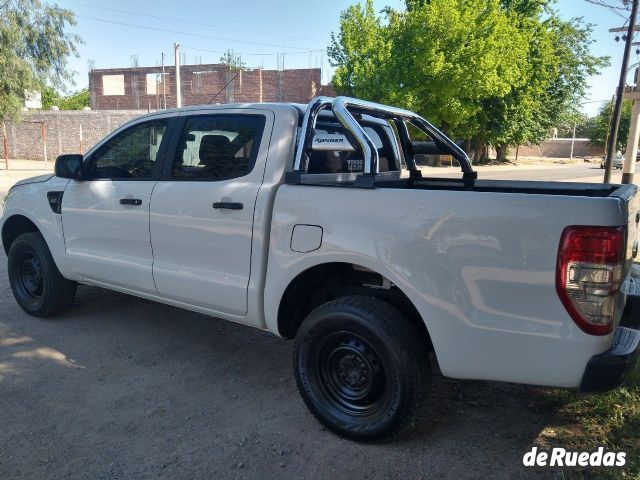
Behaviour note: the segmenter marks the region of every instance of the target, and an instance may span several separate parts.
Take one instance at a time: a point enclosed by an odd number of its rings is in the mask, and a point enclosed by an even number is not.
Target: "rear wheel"
[[[427,351],[417,327],[397,310],[374,297],[348,296],[329,302],[317,308],[306,318],[299,330],[294,351],[294,367],[297,384],[306,405],[321,422],[336,433],[354,439],[367,440],[393,434],[410,424],[421,403],[422,393],[430,377]]]
[[[60,273],[52,257],[46,242],[40,233],[30,232],[19,236],[11,245],[8,256],[8,271],[10,283],[14,296],[22,309],[33,316],[44,317],[56,314],[66,309],[72,304],[76,290],[76,283],[65,279]]]

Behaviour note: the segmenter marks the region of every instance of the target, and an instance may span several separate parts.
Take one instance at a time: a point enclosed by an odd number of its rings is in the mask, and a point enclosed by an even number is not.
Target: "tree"
[[[613,109],[613,105],[610,100],[602,107],[597,115],[590,120],[588,128],[588,137],[591,143],[598,146],[605,147],[609,129],[611,113]],[[616,150],[626,150],[632,110],[632,100],[624,100],[622,106],[620,123],[617,140]]]
[[[407,12],[397,12],[389,8],[385,10],[386,23],[374,13],[372,1],[368,0],[364,6],[358,4],[347,9],[341,16],[339,35],[333,35],[328,54],[333,66],[337,67],[332,83],[338,92],[397,105],[414,110],[428,117],[451,135],[468,138],[479,130],[476,118],[480,111],[483,100],[508,93],[512,85],[526,81],[522,71],[522,62],[527,46],[524,38],[510,23],[496,0],[480,0],[473,2],[454,0],[409,1]]]
[[[451,136],[467,141],[467,150],[478,158],[484,156],[486,144],[496,147],[499,159],[505,159],[507,146],[539,142],[548,134],[549,129],[566,117],[586,88],[586,79],[607,62],[606,58],[590,56],[591,28],[578,19],[563,21],[550,7],[550,0],[406,0],[407,10],[400,12],[387,7],[383,16],[376,15],[371,0],[351,7],[341,14],[339,34],[333,35],[328,54],[336,72],[332,82],[338,92],[402,106],[426,116]]]
[[[515,86],[507,96],[493,99],[485,105],[482,111],[486,118],[488,141],[496,147],[498,161],[506,160],[507,147],[528,143],[538,143],[548,136],[550,129],[568,117],[575,117],[577,113],[575,106],[584,95],[589,77],[608,64],[608,57],[597,57],[590,54],[589,45],[593,41],[591,37],[591,26],[583,24],[580,19],[562,20],[550,7],[550,1],[536,0],[503,0],[503,6],[528,39],[527,74],[529,81],[520,86]]]
[[[0,118],[12,117],[17,118],[22,108],[25,92],[41,90],[46,83],[61,88],[65,82],[72,82],[72,74],[67,65],[67,58],[71,55],[77,55],[76,46],[80,41],[79,37],[66,31],[67,27],[75,24],[75,18],[71,11],[44,3],[40,0],[4,0],[0,5]]]
[[[575,138],[586,138],[588,137],[591,120],[586,114],[579,112],[565,115],[556,126],[558,129],[558,138],[571,138],[573,135],[574,124],[575,126]]]
[[[46,86],[42,92],[42,99],[43,109],[47,110],[56,105],[61,110],[80,110],[89,105],[89,93],[88,89],[83,89],[66,96],[61,96],[52,86]]]
[[[338,34],[332,33],[330,46],[328,48],[329,63],[337,69],[331,82],[338,93],[380,102],[389,101],[393,91],[393,86],[388,84],[388,75],[392,65],[390,33],[390,29],[384,26],[374,9],[372,0],[367,0],[364,6],[357,4],[351,6],[340,15],[340,29]]]
[[[237,70],[242,70],[246,69],[246,65],[242,60],[240,55],[236,55],[232,50],[228,49],[223,55],[220,59],[220,63],[226,65],[230,67],[230,69]]]

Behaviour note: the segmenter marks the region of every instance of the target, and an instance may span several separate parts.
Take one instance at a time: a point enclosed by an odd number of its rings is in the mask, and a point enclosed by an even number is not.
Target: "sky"
[[[91,62],[97,68],[129,67],[133,65],[135,55],[139,66],[160,65],[162,52],[166,55],[165,64],[174,63],[174,43],[179,43],[188,63],[218,63],[224,51],[231,49],[249,67],[277,68],[279,62],[284,61],[284,68],[323,67],[323,83],[328,83],[332,72],[326,53],[331,33],[338,30],[340,13],[356,0],[324,0],[320,3],[301,0],[225,0],[184,0],[180,2],[164,0],[112,0],[108,2],[92,0],[56,0],[59,6],[73,10],[78,24],[70,30],[82,37],[84,43],[78,47],[79,57],[70,60],[70,68],[76,72],[74,89],[86,88],[88,81],[88,67]],[[589,80],[589,90],[580,109],[593,116],[613,94],[618,80],[623,51],[623,42],[616,42],[613,34],[608,32],[609,28],[622,26],[626,19],[603,7],[589,3],[585,0],[558,0],[555,7],[563,18],[583,17],[586,22],[593,24],[593,37],[595,41],[590,47],[593,54],[611,56],[611,65]],[[379,10],[387,6],[400,10],[404,4],[402,0],[374,0],[375,8]],[[633,52],[629,63],[637,62],[640,58]]]

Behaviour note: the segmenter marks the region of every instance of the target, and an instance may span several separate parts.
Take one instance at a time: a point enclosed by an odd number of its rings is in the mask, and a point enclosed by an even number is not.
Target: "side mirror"
[[[57,177],[80,180],[82,175],[83,155],[79,154],[64,154],[57,157],[54,172]]]

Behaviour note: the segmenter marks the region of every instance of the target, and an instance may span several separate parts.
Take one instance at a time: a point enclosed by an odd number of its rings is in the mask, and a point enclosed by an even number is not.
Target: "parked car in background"
[[[306,105],[261,103],[187,107],[138,117],[115,131],[83,155],[64,155],[57,159],[55,173],[20,182],[10,190],[0,224],[11,288],[19,305],[29,314],[42,317],[58,314],[72,305],[77,283],[96,285],[262,329],[294,341],[294,373],[300,393],[311,412],[331,430],[353,439],[370,439],[390,434],[411,423],[430,378],[430,351],[444,376],[574,388],[592,392],[620,386],[640,353],[640,332],[623,326],[632,259],[637,258],[640,197],[636,185],[479,180],[465,152],[426,120],[410,111],[344,97],[319,97]],[[463,173],[446,178],[426,178],[414,160],[417,154],[453,155]]]
[[[617,152],[614,156],[612,166],[612,168],[618,169],[622,169],[623,167],[624,161],[624,157],[622,153],[621,152]],[[607,154],[602,157],[600,168],[603,169],[605,168],[605,163],[607,158]],[[636,157],[636,161],[638,161],[637,158],[639,157]]]

